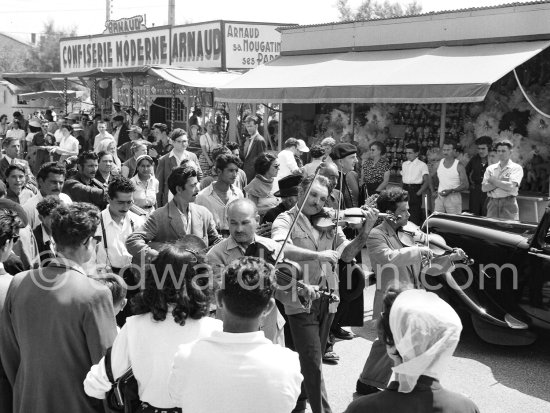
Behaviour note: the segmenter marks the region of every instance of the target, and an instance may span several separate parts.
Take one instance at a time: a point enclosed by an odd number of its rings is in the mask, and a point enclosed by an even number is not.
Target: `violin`
[[[365,217],[362,211],[366,208],[356,208],[358,207],[337,211],[329,208],[325,208],[319,213],[313,216],[312,217],[312,224],[314,228],[320,231],[327,231],[332,230],[338,226],[347,226],[356,228],[363,225]],[[393,218],[393,214],[379,213],[378,216],[382,218]]]
[[[428,234],[424,233],[417,225],[409,221],[407,224],[399,229],[397,233],[400,240],[405,246],[409,246],[422,245],[429,246],[434,256],[442,256],[446,254],[458,252],[462,258],[458,261],[468,265],[474,265],[474,260],[470,258],[461,250],[448,246],[445,240],[441,235],[432,233]]]
[[[278,285],[286,287],[291,284],[295,286],[298,292],[306,290],[306,285],[297,279],[302,278],[302,270],[299,264],[286,258],[277,263],[275,262],[276,250],[262,243],[260,240],[256,239],[256,241],[248,246],[244,254],[246,256],[258,257],[275,266],[274,272]],[[331,291],[320,289],[318,291],[320,295],[327,297],[331,303],[340,301],[339,297]],[[300,299],[306,308],[310,307],[311,303],[305,303],[301,295]]]

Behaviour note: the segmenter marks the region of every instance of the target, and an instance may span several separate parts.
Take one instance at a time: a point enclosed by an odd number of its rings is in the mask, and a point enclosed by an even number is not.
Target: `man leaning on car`
[[[503,140],[496,143],[497,155],[499,159],[498,163],[488,166],[485,172],[482,184],[482,191],[487,193],[488,197],[487,212],[487,217],[514,220],[519,220],[519,211],[517,201],[518,189],[521,183],[523,176],[523,169],[520,164],[515,163],[510,159],[512,147],[512,143],[508,140]]]

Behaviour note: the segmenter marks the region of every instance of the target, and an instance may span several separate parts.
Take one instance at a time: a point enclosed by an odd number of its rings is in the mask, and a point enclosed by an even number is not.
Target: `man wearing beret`
[[[243,164],[243,169],[246,174],[248,182],[250,182],[254,179],[255,175],[254,163],[257,156],[266,151],[266,140],[258,133],[258,125],[260,121],[257,116],[247,116],[245,120],[245,124],[249,137],[245,140],[244,149],[242,154]]]
[[[278,180],[279,190],[273,195],[281,198],[281,203],[267,211],[263,218],[262,224],[274,222],[278,215],[283,212],[287,211],[297,203],[298,191],[298,187],[302,180],[302,175],[290,175]]]
[[[340,173],[340,176],[337,189],[341,190],[344,200],[344,207],[348,208],[360,206],[359,197],[359,186],[356,173],[354,172],[354,168],[358,161],[357,155],[357,148],[355,145],[348,143],[339,143],[334,146],[330,156],[337,166]]]

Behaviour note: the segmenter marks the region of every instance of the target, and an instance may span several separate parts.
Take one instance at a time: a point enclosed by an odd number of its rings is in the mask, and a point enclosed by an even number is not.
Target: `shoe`
[[[323,363],[330,364],[338,364],[339,359],[340,359],[338,355],[334,352],[332,351],[328,351],[326,352],[325,352],[322,358]]]
[[[341,328],[340,326],[332,331],[332,335],[333,334],[335,338],[342,340],[350,340],[354,338],[355,336],[354,334]]]
[[[367,395],[379,392],[380,390],[379,388],[369,385],[362,383],[359,379],[356,384],[356,392],[361,395]]]

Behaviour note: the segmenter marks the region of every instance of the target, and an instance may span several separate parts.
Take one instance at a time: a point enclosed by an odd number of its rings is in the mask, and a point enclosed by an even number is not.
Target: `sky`
[[[273,2],[244,0],[176,0],[176,24],[181,24],[221,19],[226,20],[306,24],[330,23],[338,20],[338,13],[335,5],[337,0],[277,0]],[[23,40],[30,41],[31,33],[40,33],[43,29],[44,22],[51,18],[57,28],[65,28],[76,27],[78,36],[103,33],[106,16],[106,0],[92,0],[85,2],[81,0],[0,0],[0,22],[0,32],[6,33]],[[168,8],[168,0],[111,0],[111,19],[115,20],[120,18],[146,14],[147,27],[167,24]],[[419,0],[424,12],[496,5],[514,2],[512,0]],[[362,0],[347,0],[353,9],[360,4]],[[407,4],[411,0],[398,0],[402,4]],[[514,0],[521,3],[528,0]]]

